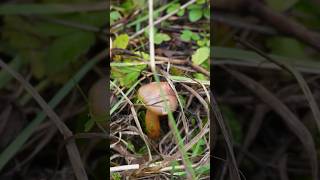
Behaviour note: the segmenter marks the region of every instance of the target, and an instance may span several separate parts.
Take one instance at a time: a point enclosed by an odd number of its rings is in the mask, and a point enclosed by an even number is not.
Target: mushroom
[[[159,121],[160,117],[158,116],[163,116],[169,114],[166,110],[165,103],[167,104],[170,111],[173,112],[176,110],[178,105],[176,96],[175,96],[174,92],[170,86],[169,83],[165,82],[154,82],[147,84],[140,87],[138,91],[138,95],[139,97],[145,105],[146,109],[147,109],[145,119],[145,123],[148,137],[155,140],[159,138],[160,134],[160,125]],[[163,94],[163,98],[161,95],[160,87],[161,87]]]
[[[107,82],[108,82],[107,78],[103,78],[94,83],[93,86],[90,88],[89,93],[89,105],[91,113],[94,118],[100,119],[106,117],[107,113],[108,113],[107,108],[108,103],[107,86]]]

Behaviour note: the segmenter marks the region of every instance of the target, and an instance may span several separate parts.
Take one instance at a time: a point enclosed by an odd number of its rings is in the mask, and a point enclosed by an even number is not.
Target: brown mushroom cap
[[[93,116],[102,117],[106,115],[108,113],[107,108],[108,99],[107,96],[107,82],[108,82],[107,78],[104,78],[99,80],[90,88],[89,95],[89,100],[91,112]]]
[[[147,84],[140,87],[138,91],[138,95],[143,102],[146,106],[147,109],[158,115],[167,115],[168,113],[166,110],[165,104],[165,100],[167,101],[168,109],[169,107],[171,112],[172,112],[176,110],[178,105],[177,99],[174,93],[168,82],[164,82],[156,83],[158,82],[153,82],[148,84]],[[160,85],[163,91],[163,97],[161,96],[160,89]]]

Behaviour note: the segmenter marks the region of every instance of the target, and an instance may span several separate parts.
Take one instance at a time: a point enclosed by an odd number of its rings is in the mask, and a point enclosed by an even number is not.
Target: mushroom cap
[[[178,104],[177,99],[174,92],[170,86],[168,82],[164,82],[156,83],[158,82],[153,82],[148,84],[147,84],[140,87],[138,91],[138,95],[145,105],[147,109],[158,115],[167,115],[168,113],[165,106],[165,100],[167,103],[168,107],[172,113],[173,112],[177,109]],[[160,85],[163,91],[163,97],[161,96],[160,87]]]
[[[108,82],[107,78],[103,78],[99,80],[90,88],[89,93],[89,98],[90,108],[92,115],[98,117],[102,117],[106,115],[108,113],[107,108],[108,103],[107,88],[107,82]]]

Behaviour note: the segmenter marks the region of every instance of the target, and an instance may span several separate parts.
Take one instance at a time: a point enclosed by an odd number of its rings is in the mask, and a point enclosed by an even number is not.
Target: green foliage
[[[197,0],[196,3],[199,4],[205,4],[206,2],[206,0]]]
[[[171,13],[175,11],[181,7],[180,3],[175,3],[171,5],[167,8],[166,12],[167,14]],[[183,16],[185,14],[185,10],[183,8],[182,10],[178,10],[180,11],[176,14],[179,16]]]
[[[172,160],[174,161],[171,161],[170,165],[172,166],[171,173],[172,174],[174,174],[176,172],[180,172],[174,167],[178,166],[179,166],[179,165],[178,161]]]
[[[197,65],[201,65],[203,63],[207,60],[208,60],[208,59],[210,55],[210,48],[206,47],[202,47],[198,48],[194,54],[192,56],[192,62]]]
[[[124,10],[125,12],[129,13],[134,10],[137,9],[142,9],[145,5],[146,7],[146,0],[126,0],[125,2],[121,4],[121,6]]]
[[[202,139],[200,139],[192,148],[192,157],[193,157],[203,154],[203,152],[205,148],[205,141]]]
[[[123,60],[123,64],[128,63],[128,66],[120,67],[111,67],[111,78],[117,80],[120,84],[120,86],[124,87],[129,88],[134,84],[136,83],[141,73],[147,66],[148,65],[137,65],[133,66],[129,64],[133,62],[137,62],[138,61],[128,58],[127,58]],[[129,37],[126,33],[121,35],[117,36],[113,44],[114,47],[119,48],[126,49],[129,43]],[[140,56],[145,60],[148,61],[149,59],[149,55],[143,52],[138,51],[134,53]],[[116,60],[120,60],[122,58],[117,56]]]
[[[87,32],[78,31],[71,34],[68,34],[64,36],[62,36],[54,40],[50,46],[48,48],[45,57],[46,60],[45,67],[46,72],[50,75],[56,75],[62,70],[66,69],[71,62],[75,62],[82,55],[86,53],[89,49],[95,42],[95,38],[94,34]]]
[[[154,39],[154,43],[158,45],[164,42],[169,41],[171,40],[170,36],[168,34],[162,33],[156,33]]]
[[[188,16],[190,21],[193,22],[195,22],[201,19],[203,15],[203,10],[199,7],[200,8],[195,8],[190,10],[189,12],[189,16]]]
[[[157,28],[153,28],[154,32],[154,43],[158,45],[159,45],[164,42],[170,41],[171,39],[171,37],[167,34],[159,32],[158,33],[158,29]],[[145,35],[148,39],[149,35],[149,29],[146,29],[145,34]]]
[[[137,154],[144,155],[147,153],[148,153],[147,148],[147,146],[146,145],[142,146],[138,151]]]
[[[243,137],[243,133],[241,127],[242,127],[239,121],[236,116],[236,115],[230,108],[226,106],[222,106],[221,111],[222,109],[222,113],[225,115],[229,128],[230,128],[232,133],[232,137],[235,142],[239,144],[242,142]]]
[[[111,12],[110,13],[110,24],[112,24],[116,21],[120,19],[122,17],[120,13],[117,11],[113,11]]]
[[[192,40],[197,41],[201,38],[200,37],[197,33],[193,33],[192,31],[188,30],[183,30],[181,36],[180,35],[181,40],[186,41],[184,42],[188,42]]]
[[[197,41],[197,45],[201,47],[201,46],[205,46],[209,47],[210,45],[210,40],[205,38],[203,39],[201,39]]]
[[[267,46],[270,48],[272,53],[275,54],[288,57],[297,58],[306,58],[306,54],[304,50],[304,45],[298,41],[294,39],[285,37],[276,37],[272,38],[269,38],[267,41]]]
[[[141,71],[145,69],[148,66],[146,65],[138,65],[136,66],[132,66],[117,68],[119,67],[112,67],[111,70],[111,78],[118,80],[121,86],[124,87],[129,88],[136,82],[140,75]]]
[[[122,34],[118,36],[117,36],[115,40],[114,39],[112,46],[114,47],[112,48],[117,48],[126,49],[129,43],[129,36],[126,34]]]
[[[112,173],[111,175],[113,180],[121,180],[122,178],[121,174],[117,172],[116,173]]]
[[[135,152],[135,148],[133,144],[129,139],[126,144],[126,146],[131,152]]]
[[[206,0],[197,0],[196,4],[191,5],[187,8],[188,10],[188,18],[190,22],[195,22],[199,20],[204,17],[208,19],[210,18],[210,13],[209,4],[205,4],[207,3]]]
[[[299,3],[299,0],[266,0],[268,6],[277,11],[282,12],[287,10],[294,6],[298,1]]]
[[[208,77],[201,73],[194,73],[193,75],[195,79],[202,80],[209,80]]]
[[[33,76],[39,79],[49,77],[56,82],[62,83],[69,78],[72,73],[69,69],[74,69],[81,60],[81,58],[92,46],[95,42],[95,34],[92,32],[84,31],[78,28],[69,26],[63,24],[53,23],[49,21],[30,21],[18,16],[5,16],[3,30],[1,34],[3,41],[6,45],[6,49],[0,49],[0,51],[11,52],[16,52],[15,55],[20,55],[22,60],[30,64]],[[105,13],[99,12],[94,12],[90,13],[77,13],[58,15],[51,15],[43,18],[60,19],[69,22],[97,27],[101,27],[105,22]]]

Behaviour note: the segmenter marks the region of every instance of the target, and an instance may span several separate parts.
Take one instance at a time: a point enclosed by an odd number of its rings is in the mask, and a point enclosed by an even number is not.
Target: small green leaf
[[[113,23],[121,18],[121,14],[117,11],[112,11],[110,14],[110,19],[112,25]]]
[[[121,180],[122,178],[121,174],[117,172],[113,173],[112,174],[112,179],[115,180]]]
[[[171,5],[167,8],[166,13],[168,14],[173,12],[181,7],[182,6],[178,3],[175,3]]]
[[[164,33],[157,33],[156,35],[155,33],[154,42],[154,43],[158,45],[162,43],[163,42],[171,40],[170,36]]]
[[[195,8],[197,9],[193,9],[189,11],[189,19],[191,22],[195,22],[201,19],[203,15],[203,13],[202,9]]]
[[[208,59],[210,54],[210,49],[207,47],[202,47],[198,49],[197,50],[192,56],[192,62],[197,65],[200,65]]]
[[[302,59],[307,57],[306,53],[305,52],[304,45],[300,42],[294,39],[280,36],[280,37],[269,38],[267,41],[267,45],[271,50],[272,54],[276,54],[278,55],[290,57],[295,58],[300,58]]]
[[[185,10],[183,9],[181,10],[179,10],[177,14],[179,17],[183,16],[185,14]]]
[[[46,67],[46,71],[47,71],[49,75],[56,75],[56,73],[60,72],[66,68],[68,64],[77,60],[81,55],[85,54],[94,43],[95,41],[95,37],[93,33],[79,31],[71,34],[68,34],[57,39],[53,41],[53,42],[48,48],[48,49],[47,53],[45,57],[46,63],[45,62]]]
[[[182,41],[189,42],[191,40],[193,33],[192,31],[188,30],[183,30],[181,36],[180,37]]]
[[[193,40],[197,41],[198,39],[199,41],[200,37],[197,33],[192,33],[192,38],[191,36],[192,40]]]
[[[129,36],[126,34],[122,34],[118,36],[117,36],[113,43],[113,48],[115,48],[126,49],[129,43]]]
[[[202,9],[202,6],[198,4],[193,4],[187,7],[188,10],[198,9]]]
[[[118,68],[120,67],[111,67],[111,77],[119,81],[121,86],[123,87],[130,88],[138,79],[142,70],[143,70],[148,66],[144,65],[139,65],[135,66],[131,66],[125,67]]]
[[[149,54],[146,53],[141,51],[137,51],[134,53],[140,56],[145,60],[148,61],[150,58]]]

